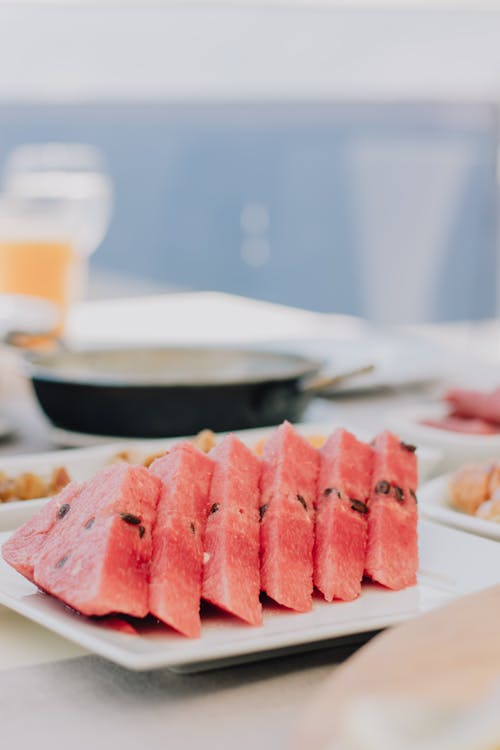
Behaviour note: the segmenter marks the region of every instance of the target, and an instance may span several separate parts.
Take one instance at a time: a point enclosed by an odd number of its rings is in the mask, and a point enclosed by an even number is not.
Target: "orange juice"
[[[60,311],[60,329],[62,329],[67,308],[73,297],[77,271],[78,259],[71,245],[66,241],[34,240],[8,240],[0,238],[0,293],[21,294],[44,298],[54,303]]]

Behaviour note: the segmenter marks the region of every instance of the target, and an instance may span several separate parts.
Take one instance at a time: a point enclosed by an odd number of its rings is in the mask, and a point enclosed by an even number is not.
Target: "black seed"
[[[327,497],[332,494],[335,494],[340,500],[342,496],[342,495],[341,491],[335,488],[328,488],[324,490],[323,494],[326,498]]]
[[[139,536],[141,539],[144,535],[146,530],[144,526],[142,525],[141,524],[138,528]]]
[[[298,501],[299,501],[306,511],[307,511],[307,504],[305,500],[302,495],[298,494],[296,497]]]
[[[259,511],[260,520],[262,520],[263,517],[268,508],[268,504],[263,504],[265,505],[260,506]]]
[[[211,506],[209,513],[210,514],[216,513],[219,510],[220,504],[216,502]]]
[[[55,566],[57,568],[61,568],[66,562],[69,558],[69,555],[66,555],[61,558],[58,561]]]
[[[128,513],[120,513],[120,517],[128,524],[133,525],[139,525],[141,522],[141,518],[135,515]]]
[[[193,522],[190,523],[190,528],[193,535],[195,535],[195,526]]]
[[[66,503],[65,502],[58,510],[56,514],[56,515],[58,519],[62,519],[70,510],[70,505]]]
[[[418,503],[417,495],[416,495],[415,491],[414,491],[410,489],[410,494],[413,498],[416,504],[417,503]]]
[[[410,452],[414,453],[417,449],[418,448],[414,445],[401,441],[400,446],[401,444],[401,447],[409,452]]]
[[[92,527],[95,521],[95,517],[91,517],[86,523],[84,527],[84,528],[88,530],[89,529]]]
[[[404,492],[401,487],[395,486],[394,487],[394,494],[398,502],[404,502]]]
[[[381,480],[376,486],[375,488],[375,492],[379,494],[388,494],[390,490],[390,484],[386,480]]]
[[[368,513],[368,506],[363,502],[353,498],[350,498],[351,508],[356,511],[360,513],[364,514]]]

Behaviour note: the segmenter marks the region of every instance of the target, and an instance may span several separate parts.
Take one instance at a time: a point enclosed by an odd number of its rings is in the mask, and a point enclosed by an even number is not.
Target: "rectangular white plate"
[[[418,495],[421,514],[427,518],[449,526],[492,539],[500,541],[500,523],[495,522],[464,513],[452,507],[447,487],[452,474],[447,474],[435,478],[420,487]]]
[[[283,649],[311,648],[315,644],[343,639],[389,626],[415,616],[461,595],[482,589],[500,582],[500,544],[425,521],[420,522],[420,569],[418,586],[399,592],[393,592],[375,585],[365,585],[361,596],[357,601],[328,603],[315,599],[312,612],[299,614],[265,604],[264,623],[262,627],[251,627],[225,615],[212,612],[204,619],[202,636],[198,639],[187,639],[160,625],[153,625],[139,635],[130,635],[114,631],[97,621],[78,615],[50,596],[42,593],[4,562],[0,561],[0,603],[89,650],[132,670],[141,670],[169,667],[191,671],[219,667],[229,660],[233,662],[262,658]],[[0,544],[6,540],[8,532],[0,535]]]
[[[47,478],[53,469],[59,466],[65,466],[72,480],[85,481],[110,462],[117,453],[125,450],[141,461],[148,455],[165,450],[185,438],[176,437],[172,438],[141,440],[129,440],[82,448],[69,449],[60,451],[10,457],[0,460],[0,470],[12,476],[17,476],[25,472],[32,472]],[[16,528],[27,520],[46,502],[46,498],[0,503],[0,530],[8,530]],[[438,451],[426,448],[418,448],[419,470],[421,478],[428,476],[441,457]],[[276,427],[268,427],[234,432],[242,441],[251,447],[271,433]],[[297,430],[305,435],[329,435],[338,425],[330,423],[305,423],[296,425]],[[353,430],[360,439],[370,440],[373,435],[362,435],[359,430]]]

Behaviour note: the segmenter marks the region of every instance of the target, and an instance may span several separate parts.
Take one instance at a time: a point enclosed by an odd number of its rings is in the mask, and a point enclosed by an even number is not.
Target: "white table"
[[[82,650],[0,606],[0,685],[1,747],[23,750],[34,747],[80,748],[156,746],[163,748],[287,748],[300,709],[336,663],[344,659],[349,651],[346,647],[301,654],[197,675],[178,675],[166,670],[141,674],[131,673],[100,658],[85,654]],[[410,332],[438,344],[442,351],[442,373],[445,380],[467,378],[494,379],[497,369],[500,329],[496,322],[473,325],[431,327]],[[327,419],[374,431],[380,428],[384,412],[398,404],[413,403],[431,395],[436,389],[377,393],[330,402],[318,401],[311,406],[308,415],[312,420]],[[15,440],[0,446],[0,457],[8,453],[47,449],[51,443],[49,428],[41,417],[27,388],[13,373],[4,370],[3,389],[10,388],[11,415],[20,415],[19,434]],[[299,330],[302,338],[310,325],[316,334],[327,319],[271,306],[260,306],[269,320],[269,330],[286,338]],[[244,338],[244,320],[253,321],[257,312],[254,304],[217,295],[211,308],[213,316],[220,314],[220,305],[233,305],[233,314],[238,308]],[[336,335],[353,335],[357,321],[335,319]],[[91,320],[96,309],[87,308],[79,312],[81,319]]]

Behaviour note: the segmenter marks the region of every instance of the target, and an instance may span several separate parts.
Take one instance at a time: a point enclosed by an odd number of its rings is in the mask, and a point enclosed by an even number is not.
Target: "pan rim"
[[[179,346],[145,346],[91,347],[74,350],[61,350],[49,353],[32,353],[25,358],[25,371],[32,381],[64,385],[77,385],[98,388],[158,388],[165,389],[184,388],[188,389],[230,387],[296,381],[309,377],[320,371],[324,363],[318,359],[294,352],[268,350],[260,348],[240,347]],[[188,353],[193,356],[215,355],[220,354],[226,356],[230,353],[236,357],[261,358],[276,362],[289,362],[289,369],[278,372],[251,373],[234,377],[206,378],[197,375],[192,379],[164,379],[158,376],[152,378],[144,377],[131,377],[126,375],[98,373],[90,376],[88,371],[81,374],[65,371],[62,364],[53,363],[56,359],[72,358],[118,354],[134,356],[147,354],[165,354]]]

